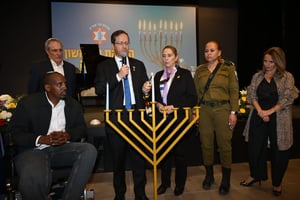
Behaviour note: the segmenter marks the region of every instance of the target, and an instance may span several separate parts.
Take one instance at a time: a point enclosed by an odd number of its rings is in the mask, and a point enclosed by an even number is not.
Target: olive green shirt
[[[228,101],[231,107],[231,111],[238,111],[239,105],[238,100],[239,102],[239,85],[236,70],[234,65],[221,64],[221,65],[211,82],[209,87],[204,96],[203,101]],[[208,64],[206,63],[197,67],[194,77],[194,82],[196,87],[198,98],[198,102],[202,98],[207,80],[211,73],[208,69]]]

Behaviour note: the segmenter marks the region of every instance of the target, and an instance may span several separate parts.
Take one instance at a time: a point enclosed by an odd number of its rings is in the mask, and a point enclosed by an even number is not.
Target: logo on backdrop
[[[104,44],[109,40],[109,36],[108,31],[111,28],[104,24],[98,23],[99,24],[95,24],[91,25],[89,29],[91,30],[91,37],[93,41],[97,44],[103,45]]]

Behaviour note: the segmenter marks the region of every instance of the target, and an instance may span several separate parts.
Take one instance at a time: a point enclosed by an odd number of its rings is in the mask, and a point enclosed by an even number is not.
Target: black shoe
[[[253,179],[252,181],[248,182],[245,181],[247,180],[244,180],[241,182],[240,183],[241,186],[247,187],[251,187],[254,183],[259,182],[259,185],[261,185],[261,181],[259,180],[257,180]]]
[[[282,192],[283,191],[280,191],[273,189],[273,191],[272,191],[274,196],[281,196]]]
[[[143,196],[137,196],[136,195],[135,200],[149,200],[147,196],[145,195],[141,195]]]
[[[226,184],[221,184],[219,188],[219,194],[224,195],[228,194],[230,189],[230,185]]]
[[[212,187],[211,186],[214,182],[214,178],[211,178],[205,177],[204,182],[203,180],[202,187],[203,189],[208,190]]]
[[[164,194],[166,191],[168,187],[163,185],[160,185],[157,190],[157,194],[159,195],[160,194]]]
[[[123,195],[118,195],[113,199],[116,200],[125,200],[125,196]]]
[[[202,188],[206,190],[208,190],[212,187],[211,186],[214,182],[215,181],[214,178],[213,165],[205,165],[206,174],[205,177],[204,181],[202,183]]]
[[[174,195],[177,196],[181,195],[183,193],[184,189],[184,187],[175,187],[174,191]]]
[[[273,186],[273,191],[272,191],[274,196],[281,196],[282,192],[282,188],[281,187],[277,187]],[[278,189],[279,189],[279,190],[278,191]]]
[[[230,183],[231,169],[229,168],[222,167],[222,179],[221,184],[219,188],[219,194],[221,195],[225,195],[229,193],[230,187]]]

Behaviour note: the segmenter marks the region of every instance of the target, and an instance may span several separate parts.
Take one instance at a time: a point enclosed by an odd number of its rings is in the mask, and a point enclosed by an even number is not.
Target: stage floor
[[[218,194],[218,189],[221,179],[221,169],[220,165],[214,165],[215,175],[215,184],[213,184],[211,190],[206,190],[202,189],[202,182],[205,175],[204,166],[194,166],[188,168],[188,176],[184,193],[180,196],[177,197],[173,195],[174,183],[174,170],[172,173],[172,186],[167,190],[165,194],[157,196],[159,200],[197,200],[201,199],[214,200],[222,200],[226,199],[235,200],[250,200],[265,199],[272,200],[279,199],[298,200],[300,193],[299,187],[300,183],[300,159],[291,159],[282,184],[283,190],[281,197],[275,197],[272,193],[272,185],[270,179],[261,183],[260,187],[258,183],[250,187],[243,187],[238,184],[249,175],[248,162],[240,163],[236,163],[232,165],[231,188],[229,195],[223,196]],[[114,197],[114,192],[112,182],[113,177],[111,172],[107,172],[103,173],[94,173],[91,177],[86,189],[93,189],[95,194],[95,199],[108,200],[112,200]],[[150,200],[154,200],[153,181],[153,170],[147,170],[147,178],[146,193]],[[130,171],[127,171],[126,176],[127,189],[126,200],[134,200],[133,185],[132,175]],[[160,183],[160,178],[159,174],[160,172],[158,169],[158,186]],[[270,163],[269,165],[269,175],[270,173]]]

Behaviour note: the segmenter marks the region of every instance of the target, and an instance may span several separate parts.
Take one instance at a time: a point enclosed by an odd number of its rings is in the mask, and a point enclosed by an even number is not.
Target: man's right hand
[[[121,77],[121,79],[126,77],[129,73],[129,66],[127,65],[123,65],[120,69],[118,75],[120,79]]]
[[[63,131],[55,131],[48,135],[45,135],[41,136],[39,140],[39,144],[45,144],[53,146],[56,146],[61,145],[67,142],[69,139],[70,138],[68,133]]]

